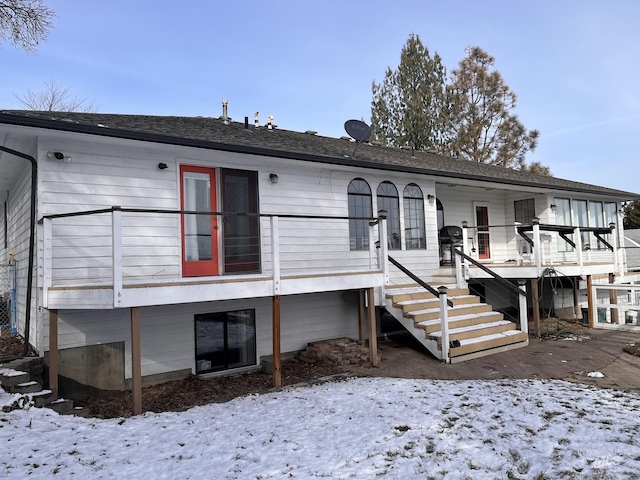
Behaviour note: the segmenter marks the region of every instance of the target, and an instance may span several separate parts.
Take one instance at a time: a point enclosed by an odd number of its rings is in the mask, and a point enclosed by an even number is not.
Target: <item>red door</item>
[[[218,275],[218,219],[216,215],[200,214],[182,214],[181,218],[182,232],[182,268],[183,276],[209,276]],[[180,169],[182,190],[181,195],[181,209],[187,211],[210,212],[216,211],[216,180],[215,169],[209,168],[183,165]]]
[[[477,238],[478,244],[478,259],[490,259],[490,241],[488,211],[488,206],[475,205],[476,215]]]

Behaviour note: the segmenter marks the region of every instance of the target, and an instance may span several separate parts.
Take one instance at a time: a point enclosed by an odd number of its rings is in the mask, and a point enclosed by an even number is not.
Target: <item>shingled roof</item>
[[[455,179],[469,179],[497,183],[613,196],[628,200],[640,198],[639,194],[547,176],[534,174],[450,157],[428,152],[391,148],[364,143],[360,144],[354,156],[355,143],[345,140],[278,129],[257,128],[237,122],[223,122],[220,118],[135,115],[68,112],[0,111],[0,124],[16,125],[184,146],[271,156],[308,161],[415,173]]]

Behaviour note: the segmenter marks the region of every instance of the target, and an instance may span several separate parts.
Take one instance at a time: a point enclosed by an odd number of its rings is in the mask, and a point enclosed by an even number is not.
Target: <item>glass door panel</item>
[[[182,214],[182,223],[183,276],[205,276],[218,274],[217,233],[217,217],[209,214]],[[210,212],[215,211],[215,170],[202,167],[181,166],[182,184],[182,199],[181,206],[182,210],[204,212]]]

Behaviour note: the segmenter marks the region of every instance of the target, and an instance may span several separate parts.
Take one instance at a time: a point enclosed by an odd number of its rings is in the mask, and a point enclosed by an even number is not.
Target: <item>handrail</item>
[[[453,251],[460,256],[493,277],[497,280],[504,286],[521,295],[525,295],[526,297],[526,292],[521,289],[497,274],[471,257],[467,255],[460,250],[454,247]]]
[[[338,216],[307,215],[289,214],[274,213],[270,214],[260,213],[232,212],[204,211],[176,210],[154,209],[113,206],[108,208],[46,215],[40,220],[40,224],[43,219],[53,219],[109,213],[117,210],[126,213],[140,213],[173,214],[205,215],[216,216],[236,216],[259,217],[269,218],[273,217],[286,218],[315,219],[354,220],[365,220],[377,222],[377,217]]]
[[[395,266],[398,268],[404,273],[409,276],[412,280],[416,281],[420,286],[424,288],[435,296],[436,298],[439,297],[439,292],[414,274],[405,267],[400,264],[400,263],[390,256],[388,256],[388,260]],[[447,299],[447,303],[450,307],[454,307],[453,302],[449,299]]]

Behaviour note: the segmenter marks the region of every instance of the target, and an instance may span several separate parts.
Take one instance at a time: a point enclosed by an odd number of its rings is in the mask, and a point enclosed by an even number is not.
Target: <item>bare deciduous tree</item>
[[[13,94],[28,110],[41,111],[82,112],[88,112],[86,113],[96,112],[97,108],[94,103],[86,98],[82,99],[75,97],[70,97],[69,91],[71,87],[63,87],[57,84],[54,79],[45,83],[45,90],[35,92],[29,89],[23,97]]]
[[[0,0],[0,39],[8,42],[19,48],[21,48],[30,53],[35,52],[40,42],[46,40],[49,31],[53,26],[51,20],[55,15],[54,11],[43,5],[42,0]]]

